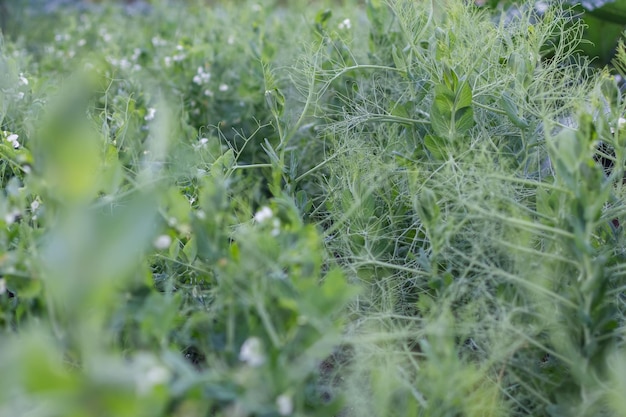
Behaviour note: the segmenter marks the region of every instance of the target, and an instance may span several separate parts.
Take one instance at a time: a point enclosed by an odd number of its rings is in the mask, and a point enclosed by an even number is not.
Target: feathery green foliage
[[[51,16],[18,8],[0,51],[0,182],[0,373],[11,378],[0,378],[0,415],[73,416],[109,415],[148,416],[618,416],[625,413],[624,265],[624,97],[613,74],[592,68],[578,52],[583,28],[567,5],[555,3],[539,14],[530,3],[506,10],[487,10],[462,1],[369,0],[363,5],[275,3],[237,5],[155,1],[140,14],[116,4],[92,5],[82,11],[63,9]],[[626,70],[626,56],[620,46],[614,68]]]

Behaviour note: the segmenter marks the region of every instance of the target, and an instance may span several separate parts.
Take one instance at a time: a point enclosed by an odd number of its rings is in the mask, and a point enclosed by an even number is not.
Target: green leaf
[[[529,123],[521,116],[518,108],[509,94],[505,92],[501,95],[500,104],[502,108],[505,112],[510,121],[517,127],[521,129],[525,129],[529,127]]]
[[[330,9],[326,9],[318,12],[315,18],[315,22],[314,26],[316,31],[320,34],[324,33],[327,27],[327,23],[329,19],[330,19],[332,15],[332,11]]]
[[[400,54],[399,56],[397,49],[395,45],[392,45],[392,57],[396,68],[405,72],[407,67],[407,65],[404,59]]]
[[[566,129],[557,134],[554,138],[556,149],[555,155],[553,155],[557,171],[562,171],[564,170],[570,173],[573,173],[578,170],[582,148],[578,136],[574,130]]]
[[[444,70],[443,78],[443,82],[445,86],[446,86],[451,90],[456,90],[458,85],[458,77],[456,73],[450,68],[446,67]],[[436,28],[440,31],[445,34],[441,36],[446,36],[444,30],[443,32],[440,28]]]
[[[457,133],[462,135],[466,133],[473,127],[475,123],[473,115],[473,109],[470,107],[463,107],[458,110],[455,114],[455,129]]]
[[[626,0],[585,0],[584,2],[580,3],[584,9],[588,12],[588,14],[600,20],[617,24],[624,26],[626,23]]]
[[[226,171],[233,167],[235,160],[234,152],[231,148],[223,154],[212,164],[211,169],[211,175],[216,176],[222,175]]]
[[[612,77],[608,77],[601,80],[601,90],[603,95],[608,102],[612,111],[616,110],[620,104],[621,100],[621,94],[617,85],[616,79]]]
[[[440,210],[437,201],[436,196],[434,192],[428,188],[423,188],[418,200],[417,208],[418,214],[423,223],[428,227],[433,227],[434,223],[438,221],[440,214]]]
[[[457,91],[455,103],[456,108],[470,107],[472,104],[472,91],[470,85],[465,81],[463,81],[460,87]]]
[[[441,161],[447,159],[447,153],[445,147],[444,140],[440,137],[435,136],[431,135],[426,135],[424,138],[424,144],[427,149],[434,158]]]
[[[265,92],[265,99],[268,106],[273,115],[277,118],[283,115],[285,100],[284,96],[277,87],[272,89]]]
[[[472,91],[470,85],[465,80],[459,85],[457,75],[452,71],[447,71],[444,75],[443,83],[436,85],[433,91],[435,95],[431,109],[431,124],[436,134],[451,141],[458,135],[464,135],[475,123],[473,116],[472,101]]]

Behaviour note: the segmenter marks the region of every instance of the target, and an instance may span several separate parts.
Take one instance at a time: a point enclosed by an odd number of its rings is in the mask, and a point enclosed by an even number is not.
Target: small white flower
[[[3,278],[1,279],[0,280],[0,295],[4,294],[6,291],[6,282],[4,278]]]
[[[170,373],[169,369],[159,363],[157,359],[148,353],[140,353],[135,356],[133,365],[136,385],[138,393],[141,395],[149,393],[155,386],[166,383],[170,377]]]
[[[40,206],[40,202],[37,200],[33,200],[30,205],[31,209],[33,212],[37,210]]]
[[[271,232],[271,236],[275,237],[279,235],[280,233],[280,221],[278,218],[274,218],[272,224],[273,227]]]
[[[209,140],[208,138],[204,137],[200,139],[199,140],[200,145],[204,145],[203,146],[207,144]]]
[[[199,85],[205,84],[206,83],[210,80],[211,76],[210,72],[205,72],[205,71],[203,67],[198,67],[197,72],[197,73],[193,78],[193,82]]]
[[[252,11],[256,12],[260,12],[262,10],[262,6],[259,4],[256,4],[252,5]]]
[[[6,214],[4,218],[5,222],[9,225],[13,224],[20,216],[21,214],[19,210],[17,209],[13,209],[13,210]]]
[[[276,398],[276,405],[278,409],[279,414],[282,416],[288,416],[292,414],[294,409],[292,397],[286,394],[282,394]]]
[[[212,91],[208,89],[205,89],[203,93],[204,95],[208,97],[212,97],[214,95]]]
[[[230,87],[226,84],[222,83],[219,87],[219,91],[224,92],[228,90],[229,88]]]
[[[254,220],[258,223],[262,223],[267,220],[273,217],[273,213],[271,209],[267,206],[263,206],[260,210],[256,212],[254,216]]]
[[[626,118],[624,118],[620,117],[618,120],[618,128],[621,129],[625,127],[626,127]]]
[[[14,149],[16,149],[20,147],[20,144],[18,140],[19,136],[20,135],[14,134],[12,134],[7,137],[7,141],[11,142],[12,145]]]
[[[156,36],[151,39],[153,46],[163,46],[167,44],[168,43],[164,40]]]
[[[131,66],[131,62],[125,58],[120,59],[122,60],[117,61],[117,64],[121,69],[126,70],[130,68]]]
[[[19,81],[20,85],[28,85],[29,83],[28,79],[25,77],[24,77],[23,73],[20,73],[19,76]]]
[[[86,40],[84,39],[80,39],[77,44],[80,48],[81,47],[86,45]]]
[[[171,237],[168,235],[160,235],[154,240],[153,244],[155,248],[159,250],[163,250],[168,249],[172,241]]]
[[[172,64],[172,58],[168,56],[164,57],[164,63],[166,67],[170,67]]]
[[[252,367],[256,367],[260,366],[265,362],[265,358],[263,354],[262,341],[257,337],[250,337],[242,344],[239,355],[239,360],[246,363]]]
[[[16,96],[18,100],[22,100],[24,98],[25,94],[26,93],[19,91],[21,92],[18,92]]]
[[[231,36],[230,34],[227,40],[227,43],[230,45],[234,44],[235,40],[235,36],[231,34]]]
[[[151,107],[147,109],[147,113],[144,118],[146,121],[150,121],[154,119],[156,113],[156,109]]]
[[[346,18],[341,22],[339,23],[338,28],[341,30],[346,30],[351,29],[351,23],[350,19]]]
[[[54,38],[56,42],[58,42],[69,41],[71,38],[69,34],[56,34]]]

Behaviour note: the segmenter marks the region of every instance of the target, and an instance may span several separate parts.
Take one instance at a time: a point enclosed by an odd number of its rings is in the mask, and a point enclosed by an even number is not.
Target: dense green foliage
[[[156,1],[142,11],[113,4],[45,13],[14,7],[0,51],[0,416],[442,416],[621,416],[626,414],[626,302],[624,167],[626,159],[625,100],[612,73],[592,68],[578,52],[583,27],[569,8],[556,3],[539,13],[529,4],[510,10],[484,9],[455,0],[434,3],[397,0],[301,5],[297,2],[214,4]],[[620,47],[614,67],[626,71],[626,54]]]

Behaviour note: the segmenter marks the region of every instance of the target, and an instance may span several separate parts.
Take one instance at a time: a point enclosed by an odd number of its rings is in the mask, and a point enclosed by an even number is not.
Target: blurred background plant
[[[0,415],[67,416],[117,415],[140,416],[619,416],[624,414],[624,189],[624,99],[612,74],[578,53],[586,27],[569,6],[522,4],[514,9],[486,8],[454,0],[438,3],[398,0],[358,2],[249,2],[212,4],[192,0],[181,3],[153,1],[142,10],[114,2],[43,9],[31,2],[6,4],[12,13],[0,52],[0,329]],[[614,68],[626,69],[626,54],[618,47]]]
[[[561,3],[570,9],[573,15],[584,23],[582,42],[579,46],[580,52],[591,58],[594,65],[600,67],[610,65],[615,55],[616,49],[626,27],[626,2],[619,0],[588,0],[580,2],[556,0],[556,3]],[[520,5],[515,2],[507,0],[488,0],[475,2],[480,7],[485,7],[502,10],[511,15],[516,13]],[[525,4],[526,6],[534,9],[537,14],[541,16],[548,7],[555,2],[550,0],[544,1],[543,0]]]

